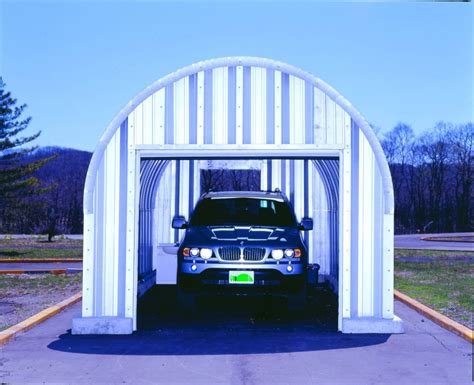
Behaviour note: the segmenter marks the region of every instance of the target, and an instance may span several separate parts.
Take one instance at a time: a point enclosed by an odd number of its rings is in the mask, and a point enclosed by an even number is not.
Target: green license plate
[[[254,284],[254,272],[252,271],[229,271],[229,283],[232,284]]]

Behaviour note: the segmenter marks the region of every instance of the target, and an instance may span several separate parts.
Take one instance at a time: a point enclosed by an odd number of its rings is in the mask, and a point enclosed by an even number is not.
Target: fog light
[[[193,271],[196,271],[197,270],[197,266],[193,264],[191,267],[192,272]]]
[[[288,272],[292,272],[293,270],[293,268],[290,264],[288,267],[287,265],[287,270]]]

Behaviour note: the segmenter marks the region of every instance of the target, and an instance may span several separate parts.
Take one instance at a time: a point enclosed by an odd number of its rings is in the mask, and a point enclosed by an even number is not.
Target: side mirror
[[[188,224],[184,216],[175,216],[172,221],[172,228],[177,229],[184,229],[188,227]]]
[[[299,226],[300,230],[309,231],[309,230],[313,230],[313,220],[312,218],[304,217],[301,222]]]

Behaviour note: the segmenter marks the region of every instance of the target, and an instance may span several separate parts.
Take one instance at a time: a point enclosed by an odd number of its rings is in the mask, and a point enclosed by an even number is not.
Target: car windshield
[[[233,198],[207,198],[202,200],[197,206],[191,219],[191,225],[196,226],[212,226],[235,225],[288,227],[294,226],[295,221],[290,208],[286,202],[278,200],[254,198]]]

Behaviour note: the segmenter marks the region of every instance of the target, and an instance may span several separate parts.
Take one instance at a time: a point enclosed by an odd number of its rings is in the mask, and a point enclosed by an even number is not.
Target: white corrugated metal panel
[[[321,271],[337,283],[341,298],[339,328],[343,328],[342,317],[354,321],[361,317],[382,317],[393,320],[393,193],[387,164],[380,146],[366,121],[343,97],[322,81],[296,68],[266,59],[254,58],[224,58],[196,64],[176,72],[158,81],[141,93],[118,114],[104,134],[92,159],[85,186],[84,285],[83,316],[133,317],[135,323],[137,272],[145,275],[152,269],[151,258],[154,243],[169,243],[177,240],[178,232],[170,229],[171,219],[176,214],[188,215],[199,195],[200,162],[180,160],[167,163],[157,160],[141,160],[136,145],[203,144],[213,146],[239,144],[249,145],[314,144],[315,157],[321,149],[339,151],[339,159],[321,159],[311,162],[300,160],[274,160],[262,164],[262,187],[282,188],[294,205],[297,216],[312,215],[315,221],[315,231],[305,237],[311,250],[311,259],[321,264]]]

